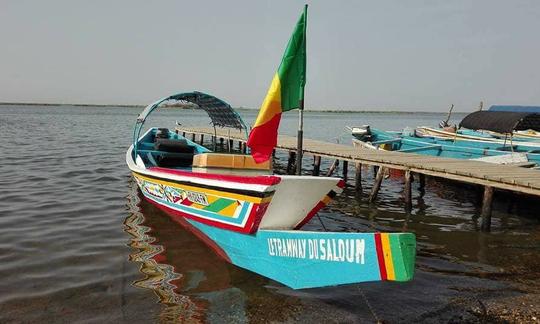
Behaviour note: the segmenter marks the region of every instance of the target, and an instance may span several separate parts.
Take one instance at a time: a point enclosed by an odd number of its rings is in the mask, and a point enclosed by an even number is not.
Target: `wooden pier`
[[[321,157],[328,158],[334,160],[334,164],[330,167],[329,174],[331,174],[341,160],[343,164],[343,177],[347,179],[348,163],[352,162],[356,166],[355,183],[355,188],[361,191],[361,165],[370,165],[378,168],[369,198],[371,202],[375,199],[384,176],[385,169],[396,169],[405,171],[405,185],[404,192],[406,209],[412,208],[411,185],[412,174],[418,174],[421,187],[424,182],[424,176],[429,176],[443,178],[465,183],[484,186],[481,229],[489,232],[491,224],[491,206],[494,189],[499,189],[540,196],[540,171],[509,165],[501,165],[477,161],[453,159],[379,150],[362,149],[349,146],[308,139],[303,140],[303,154],[314,156],[314,162],[313,175],[319,175]],[[245,143],[246,139],[244,134],[235,130],[222,129],[206,128],[183,127],[179,126],[176,131],[187,137],[189,133],[194,141],[197,134],[201,143],[204,136],[215,137],[215,142],[227,141],[228,147],[233,147],[234,141],[238,142],[238,149],[245,152],[246,148]],[[294,170],[297,141],[296,137],[280,135],[276,149],[289,150],[288,170]]]

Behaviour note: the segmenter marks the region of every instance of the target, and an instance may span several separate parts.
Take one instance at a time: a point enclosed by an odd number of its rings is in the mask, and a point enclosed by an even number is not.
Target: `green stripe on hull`
[[[204,210],[210,211],[213,212],[218,212],[222,210],[231,205],[231,204],[237,202],[234,200],[232,200],[224,198],[219,198],[219,199],[215,201],[209,205],[204,208]]]
[[[395,276],[395,281],[408,281],[412,279],[414,272],[414,266],[416,254],[416,242],[415,235],[411,233],[401,233],[397,234],[389,234],[390,243],[393,261]]]

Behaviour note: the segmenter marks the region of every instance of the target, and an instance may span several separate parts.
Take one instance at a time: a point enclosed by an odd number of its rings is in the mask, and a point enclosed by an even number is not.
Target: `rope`
[[[317,212],[316,216],[317,214],[317,217],[319,220],[325,232],[326,232],[328,231],[323,222],[319,214]]]
[[[358,285],[358,290],[363,298],[369,310],[377,323],[385,323],[379,317],[372,306],[367,297],[359,286]]]

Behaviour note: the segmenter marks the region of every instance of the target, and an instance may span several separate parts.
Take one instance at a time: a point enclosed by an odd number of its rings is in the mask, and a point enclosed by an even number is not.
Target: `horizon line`
[[[29,102],[0,102],[0,106],[12,105],[15,106],[64,106],[87,107],[116,107],[139,108],[145,107],[148,105],[136,104],[104,104],[82,103],[63,103]],[[441,114],[448,112],[444,111],[414,110],[374,110],[364,109],[354,110],[348,109],[344,110],[334,109],[303,109],[308,112],[319,112],[342,113],[441,113]],[[256,111],[260,109],[240,106],[238,107],[233,107],[234,109],[243,110]],[[453,113],[471,113],[467,111],[453,111]],[[189,108],[180,108],[183,109],[191,109]]]

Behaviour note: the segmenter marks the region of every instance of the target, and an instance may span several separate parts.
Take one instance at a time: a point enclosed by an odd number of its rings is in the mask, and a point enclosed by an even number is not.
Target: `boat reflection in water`
[[[270,320],[284,320],[289,316],[287,309],[298,303],[296,298],[275,294],[267,287],[272,281],[268,279],[235,267],[221,259],[193,234],[175,222],[167,215],[145,200],[137,189],[136,184],[132,181],[128,198],[129,215],[124,222],[126,232],[131,236],[128,245],[135,250],[129,255],[129,260],[140,264],[140,271],[144,278],[132,282],[137,287],[152,290],[164,306],[159,320],[189,322],[224,321],[245,322],[249,321],[250,315],[263,314]]]

